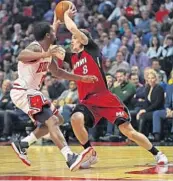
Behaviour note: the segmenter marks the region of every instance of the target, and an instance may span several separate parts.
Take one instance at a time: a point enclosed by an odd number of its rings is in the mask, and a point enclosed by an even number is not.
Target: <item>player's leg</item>
[[[86,127],[88,127],[88,128],[93,126],[94,119],[92,114],[91,113],[88,109],[88,108],[82,105],[77,105],[72,114],[71,119],[71,123],[73,130],[74,133],[76,137],[85,150],[89,148],[92,148],[91,143],[90,144],[88,133]],[[81,165],[81,168],[87,168],[92,164],[98,163],[97,162],[97,157],[96,152],[93,148],[92,157],[90,159]]]
[[[151,153],[152,153],[156,160],[158,164],[167,164],[168,162],[167,157],[161,152],[151,144],[151,143],[146,136],[136,131],[129,122],[122,119],[122,123],[120,119],[119,124],[118,126],[121,132],[122,133],[129,138],[129,139],[133,141],[138,145],[144,148],[150,152]]]
[[[29,146],[34,143],[39,139],[48,134],[49,133],[48,128],[47,126],[43,125],[40,127],[38,127],[26,137],[20,141],[23,142],[28,142]],[[57,122],[58,120],[58,126],[62,125],[64,121],[64,120],[61,114],[56,114],[56,115],[58,119]]]
[[[85,127],[84,114],[80,112],[74,112],[76,113],[72,114],[71,119],[71,123],[73,130],[74,133],[76,137],[84,148],[90,147],[91,145],[88,139],[88,133]]]
[[[62,133],[59,128],[59,123],[58,118],[54,115],[49,107],[43,107],[41,112],[35,114],[34,118],[39,121],[39,123],[43,124],[44,126],[44,123],[47,127],[51,137],[56,146],[61,150],[61,152],[65,158],[70,169],[71,170],[76,170],[80,167],[81,163],[86,161],[87,160],[91,157],[92,150],[90,149],[88,149],[82,152],[80,155],[74,154],[68,146],[66,142]],[[25,150],[25,152],[26,152],[26,148],[29,148],[26,145],[27,142],[16,142],[18,143],[13,143],[13,148],[17,148],[17,150],[20,154],[17,155],[23,156],[20,150]],[[28,165],[28,159],[23,157],[22,156],[22,161]],[[42,133],[47,133],[45,128],[44,132],[42,128]],[[25,154],[26,157],[26,153]]]
[[[68,146],[62,133],[59,127],[59,121],[57,120],[58,118],[54,115],[53,114],[51,115],[51,110],[49,109],[47,109],[47,116],[48,114],[50,115],[49,118],[46,119],[45,123],[48,128],[51,138],[54,143],[61,151],[61,152],[65,158],[70,169],[71,170],[75,171],[76,170],[80,167],[80,165],[91,157],[92,150],[93,149],[89,148],[85,150],[79,155],[73,153]],[[44,117],[45,120],[45,115],[40,117],[39,116],[39,120]],[[49,111],[50,113],[48,113]]]

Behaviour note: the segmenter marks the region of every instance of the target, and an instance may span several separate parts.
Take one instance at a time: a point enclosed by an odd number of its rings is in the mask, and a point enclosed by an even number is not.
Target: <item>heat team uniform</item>
[[[49,58],[44,58],[30,62],[26,63],[24,63],[20,61],[18,63],[18,79],[14,82],[13,87],[10,93],[13,103],[24,112],[29,115],[32,119],[34,122],[34,114],[38,113],[42,111],[42,107],[46,105],[50,107],[53,113],[56,114],[58,113],[57,109],[45,98],[43,94],[39,91],[43,81],[48,71],[49,66],[52,60],[52,57],[47,57]],[[35,41],[30,44],[36,44],[40,46],[41,47],[39,43]],[[44,51],[43,48],[42,51]]]
[[[102,66],[102,56],[98,47],[90,38],[89,43],[85,46],[83,51],[77,54],[73,53],[74,54],[66,53],[65,60],[66,62],[70,63],[71,66],[75,74],[82,75],[94,75],[98,78],[98,82],[92,83],[77,82],[78,91],[80,103],[81,104],[77,105],[73,112],[84,112],[85,122],[87,126],[92,127],[93,125],[98,123],[101,118],[105,118],[112,123],[116,122],[118,125],[126,120],[130,121],[130,117],[127,109],[119,100],[119,99],[108,90],[106,81]]]

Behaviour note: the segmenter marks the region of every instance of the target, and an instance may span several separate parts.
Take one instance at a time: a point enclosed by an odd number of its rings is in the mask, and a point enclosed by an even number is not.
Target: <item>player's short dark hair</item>
[[[123,73],[125,76],[127,73],[128,72],[124,69],[119,69],[115,72],[118,73]]]
[[[89,39],[92,39],[92,36],[90,32],[86,29],[80,29],[80,31],[84,33]]]
[[[51,29],[51,27],[49,23],[44,21],[40,22],[34,24],[33,33],[35,37],[36,41],[39,41],[43,40],[47,33],[50,33]]]

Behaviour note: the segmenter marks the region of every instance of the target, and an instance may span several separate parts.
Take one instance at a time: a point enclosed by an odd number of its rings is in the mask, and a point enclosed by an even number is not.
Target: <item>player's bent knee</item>
[[[55,115],[54,116],[52,110],[49,108],[51,107],[45,106],[42,108],[42,111],[34,115],[34,119],[40,123],[41,124],[45,124],[46,121],[53,117],[55,117],[57,121],[57,119]]]
[[[77,125],[78,123],[78,125],[83,122],[84,122],[84,118],[83,114],[79,112],[75,112],[71,117],[71,124],[73,125]]]
[[[63,125],[64,123],[64,119],[62,115],[60,114],[57,115],[58,121],[58,125]]]
[[[59,124],[57,116],[53,115],[49,118],[49,119],[45,121],[45,124],[48,126],[58,126]]]

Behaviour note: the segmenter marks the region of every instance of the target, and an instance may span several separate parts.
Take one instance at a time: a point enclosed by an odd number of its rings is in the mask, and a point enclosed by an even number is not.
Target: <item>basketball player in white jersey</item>
[[[19,157],[26,165],[30,166],[30,162],[27,157],[26,149],[34,142],[39,138],[49,132],[52,139],[56,146],[60,149],[66,160],[70,170],[74,171],[78,169],[82,163],[89,159],[93,151],[90,149],[84,151],[78,155],[72,152],[68,146],[58,126],[64,121],[62,117],[55,108],[43,95],[39,90],[41,85],[48,70],[51,72],[54,77],[77,81],[81,81],[89,83],[97,81],[97,78],[94,76],[81,76],[72,74],[65,71],[59,68],[56,63],[51,57],[57,57],[62,59],[62,53],[63,49],[59,48],[58,46],[52,45],[55,40],[55,33],[53,27],[51,27],[49,23],[45,22],[40,22],[35,25],[34,30],[34,34],[36,41],[33,42],[21,52],[18,57],[18,73],[19,77],[14,83],[13,88],[11,91],[11,98],[15,105],[29,115],[33,121],[38,125],[35,131],[22,140],[18,141],[12,143],[12,147]]]

